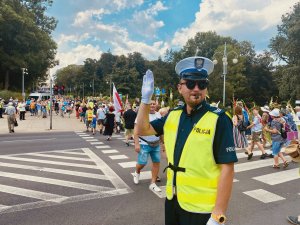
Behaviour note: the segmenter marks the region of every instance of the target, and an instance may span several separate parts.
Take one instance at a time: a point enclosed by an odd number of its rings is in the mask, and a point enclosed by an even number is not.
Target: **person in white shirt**
[[[141,171],[147,163],[149,155],[151,156],[152,162],[152,176],[151,181],[149,187],[150,190],[154,192],[161,192],[161,189],[157,186],[155,182],[156,182],[158,176],[160,163],[160,137],[154,136],[156,135],[144,136],[140,136],[136,135],[136,130],[135,132],[134,138],[135,142],[135,150],[138,154],[137,164],[136,165],[136,169],[133,175],[133,180],[135,184],[138,184],[139,182],[140,173]],[[153,99],[150,104],[150,109],[149,120],[152,121],[161,118],[161,114],[155,111],[156,107],[156,103]]]
[[[104,127],[103,125],[105,124],[103,124],[105,117],[106,119],[105,112],[103,105],[100,105],[97,111],[97,123],[99,127],[100,133],[101,135],[103,132],[103,127]]]

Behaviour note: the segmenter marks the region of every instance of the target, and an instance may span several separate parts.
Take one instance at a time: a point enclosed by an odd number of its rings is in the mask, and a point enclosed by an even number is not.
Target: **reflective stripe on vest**
[[[182,152],[178,167],[185,168],[185,172],[178,171],[176,177],[176,193],[179,204],[186,211],[198,213],[210,213],[215,205],[217,191],[218,179],[220,175],[220,167],[215,162],[213,152],[213,142],[218,116],[217,114],[208,111],[198,122],[193,128],[187,139]],[[180,109],[175,111],[171,111],[164,125],[164,135],[166,152],[169,164],[174,164],[174,152],[180,117],[182,112]],[[173,182],[174,176],[174,172],[171,168],[167,168],[167,178],[166,191],[167,199],[172,200],[174,193]]]
[[[87,110],[87,119],[88,121],[92,121],[93,115],[93,111],[91,110]]]

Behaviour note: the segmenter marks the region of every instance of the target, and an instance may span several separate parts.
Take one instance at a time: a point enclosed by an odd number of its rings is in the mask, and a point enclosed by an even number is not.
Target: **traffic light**
[[[54,95],[58,95],[58,85],[54,85]]]

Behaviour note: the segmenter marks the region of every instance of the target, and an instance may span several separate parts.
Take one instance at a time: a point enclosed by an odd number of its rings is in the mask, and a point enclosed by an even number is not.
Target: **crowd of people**
[[[191,225],[198,224],[209,225],[226,224],[226,213],[232,189],[234,173],[234,163],[238,161],[235,148],[244,148],[248,160],[253,160],[253,152],[255,144],[261,152],[260,159],[275,158],[272,166],[275,170],[281,167],[278,159],[282,159],[282,168],[289,167],[289,163],[282,151],[282,147],[286,145],[287,152],[295,162],[300,162],[298,136],[299,127],[294,122],[300,120],[300,108],[282,107],[276,104],[260,107],[254,106],[250,111],[242,101],[235,102],[233,108],[233,116],[206,101],[207,89],[209,82],[208,76],[213,70],[213,61],[203,57],[189,57],[177,63],[175,69],[180,79],[178,90],[184,100],[184,104],[179,105],[171,110],[167,107],[159,108],[157,102],[152,99],[154,88],[154,77],[152,71],[148,70],[143,78],[142,97],[139,106],[127,102],[122,110],[116,110],[111,102],[87,99],[54,98],[52,108],[49,100],[33,99],[28,103],[31,116],[45,119],[52,109],[58,115],[64,117],[74,112],[78,121],[83,123],[86,131],[95,134],[105,135],[107,141],[111,141],[113,133],[119,133],[125,131],[125,145],[130,147],[130,141],[133,140],[137,158],[136,168],[133,174],[133,183],[139,184],[141,171],[148,162],[150,156],[152,161],[151,177],[149,187],[151,191],[159,193],[162,189],[155,183],[160,181],[159,172],[162,152],[166,155],[167,169],[165,213],[165,225]],[[25,121],[26,105],[24,101],[18,102],[11,100],[6,110],[9,132],[13,133],[17,115],[19,115],[20,119]],[[295,221],[299,224],[299,218],[290,216],[289,221]],[[272,154],[267,154],[266,150],[270,146]]]

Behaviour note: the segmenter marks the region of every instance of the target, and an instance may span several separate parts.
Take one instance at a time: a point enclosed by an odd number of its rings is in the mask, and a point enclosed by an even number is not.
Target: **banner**
[[[122,102],[120,97],[114,84],[113,82],[113,96],[114,108],[116,112],[118,112],[122,111],[123,105],[122,107]]]

